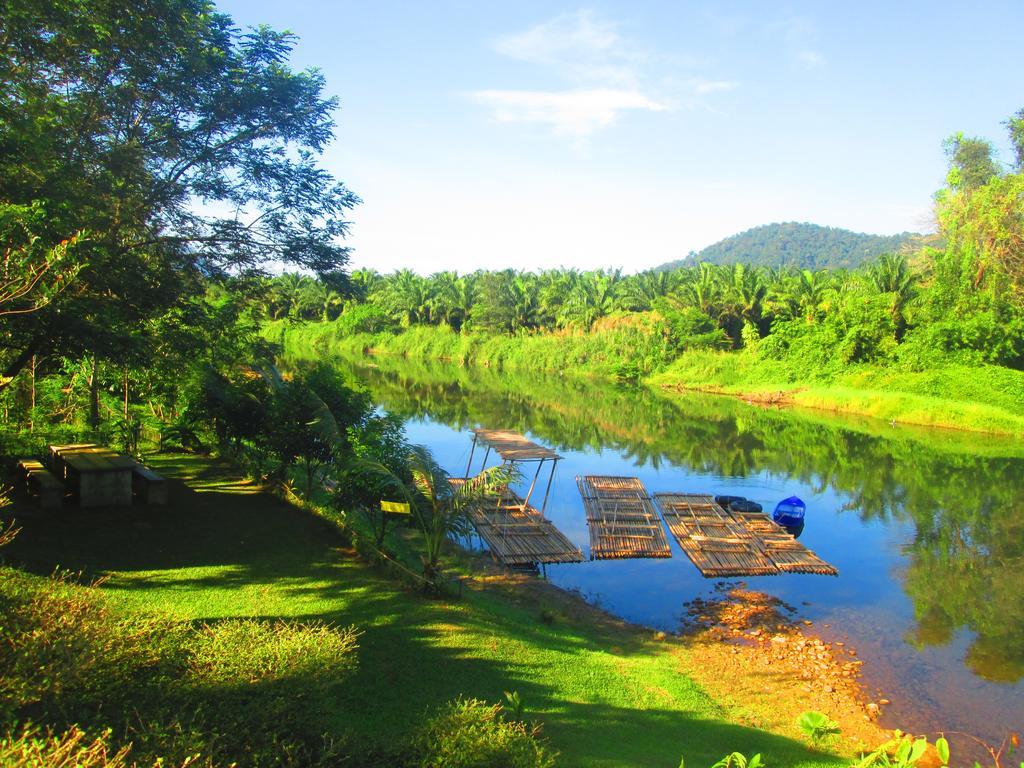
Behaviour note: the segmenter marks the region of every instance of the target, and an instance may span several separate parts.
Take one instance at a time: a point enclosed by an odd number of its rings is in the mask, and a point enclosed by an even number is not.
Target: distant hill
[[[759,226],[720,241],[691,256],[659,266],[658,270],[672,269],[705,261],[717,264],[745,263],[754,265],[785,266],[813,269],[840,268],[855,268],[883,253],[897,251],[917,234],[905,233],[889,236],[862,234],[839,228],[826,227],[808,223],[787,222]]]

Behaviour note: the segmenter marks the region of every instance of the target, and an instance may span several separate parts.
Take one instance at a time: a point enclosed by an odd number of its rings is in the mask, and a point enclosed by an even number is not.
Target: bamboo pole
[[[469,456],[469,460],[467,464],[467,468],[465,472],[465,477],[468,479],[470,476],[470,472],[473,458],[477,441],[477,436],[475,433],[473,439],[471,446],[471,451]]]
[[[541,459],[538,463],[536,472],[522,505],[521,509],[524,513],[528,505],[534,489],[545,459]]]
[[[542,517],[545,516],[546,506],[553,480],[553,476],[557,463],[558,459],[553,459],[552,462],[551,469],[540,512]]]

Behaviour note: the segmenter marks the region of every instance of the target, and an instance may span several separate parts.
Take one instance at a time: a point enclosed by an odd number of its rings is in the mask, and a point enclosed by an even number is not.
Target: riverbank
[[[926,371],[880,368],[856,367],[843,374],[818,378],[796,373],[783,362],[764,360],[751,353],[735,353],[698,351],[684,354],[666,369],[648,378],[645,383],[667,392],[697,391],[734,396],[755,403],[780,406],[797,406],[816,410],[869,417],[892,423],[980,432],[1017,437],[1024,434],[1024,373],[994,366],[971,367],[952,364]]]
[[[542,723],[545,742],[561,755],[558,765],[652,766],[677,764],[681,754],[692,764],[710,764],[729,751],[760,752],[774,765],[835,766],[843,762],[804,746],[793,725],[771,732],[737,722],[730,705],[715,698],[683,672],[687,664],[699,666],[698,647],[686,639],[668,638],[613,620],[541,581],[502,576],[491,569],[475,568],[464,599],[453,602],[430,600],[403,590],[359,560],[327,523],[257,488],[220,465],[194,456],[159,456],[149,462],[158,472],[174,479],[171,506],[158,512],[71,514],[46,519],[28,512],[22,515],[23,530],[4,556],[39,573],[49,573],[55,564],[104,579],[97,591],[121,616],[203,623],[238,620],[322,622],[331,627],[354,627],[358,634],[355,671],[314,704],[323,709],[330,736],[380,752],[408,738],[428,713],[463,695],[499,703],[507,690],[520,694],[527,720]],[[756,706],[797,716],[805,702],[780,688]]]
[[[995,366],[968,366],[951,362],[925,371],[853,365],[838,375],[809,371],[785,361],[762,359],[756,352],[671,351],[665,330],[650,314],[604,319],[589,334],[573,333],[512,336],[456,333],[446,327],[416,326],[403,332],[340,334],[335,323],[267,323],[263,336],[281,345],[288,356],[388,354],[514,371],[534,371],[640,381],[668,394],[695,391],[729,395],[753,402],[868,417],[890,423],[951,429],[1015,437],[1024,436],[1024,372]]]

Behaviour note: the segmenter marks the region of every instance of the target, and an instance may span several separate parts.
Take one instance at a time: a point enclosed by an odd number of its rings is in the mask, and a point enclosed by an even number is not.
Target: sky
[[[350,216],[351,268],[470,272],[477,269],[622,268],[628,273],[660,265],[756,225],[799,220],[876,234],[932,230],[931,200],[945,177],[943,139],[959,131],[993,140],[1003,161],[1011,159],[1003,121],[1024,107],[1024,0],[964,2],[605,2],[579,5],[554,2],[449,2],[218,0],[217,5],[243,27],[266,24],[298,35],[292,66],[322,70],[327,94],[339,98],[336,137],[322,164],[363,200]]]

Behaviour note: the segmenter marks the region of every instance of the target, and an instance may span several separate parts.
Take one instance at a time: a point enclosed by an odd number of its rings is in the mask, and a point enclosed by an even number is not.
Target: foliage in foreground
[[[78,727],[72,727],[62,734],[42,733],[29,725],[16,733],[9,733],[0,738],[0,764],[10,768],[128,768],[131,748],[126,746],[113,750],[109,743],[110,731],[92,739]],[[197,759],[188,761],[188,765],[197,765]]]
[[[551,757],[524,725],[503,719],[500,708],[476,702],[459,702],[424,726],[415,742],[393,745],[387,756],[333,735],[329,701],[343,690],[356,666],[356,630],[321,623],[232,619],[198,625],[162,618],[125,617],[107,607],[96,589],[79,585],[74,574],[60,573],[45,580],[4,566],[0,572],[0,695],[0,764],[28,768],[126,768],[130,766],[303,766],[396,764],[401,765],[453,765],[447,756],[471,755],[480,739],[490,744],[486,760],[456,764],[488,766],[550,766]]]
[[[423,768],[485,768],[489,766],[505,768],[549,768],[555,764],[554,755],[543,747],[535,738],[539,731],[519,721],[504,719],[501,705],[491,705],[475,699],[460,699],[450,705],[426,724],[416,737],[417,751],[427,756],[418,763]]]
[[[61,736],[29,749],[30,734],[23,733],[19,749],[31,751],[86,748],[64,732],[76,726],[94,734],[110,730],[109,750],[115,756],[131,744],[133,761],[151,763],[161,757],[176,765],[202,754],[212,762],[256,766],[293,763],[316,764],[338,751],[339,746],[323,739],[327,726],[317,702],[350,675],[355,666],[355,632],[319,624],[232,620],[197,627],[161,618],[124,618],[109,610],[94,590],[75,585],[69,575],[44,581],[5,567],[0,602],[2,643],[7,650],[0,662],[0,715],[9,729],[27,722],[44,723]],[[85,751],[95,757],[103,750],[90,748]]]
[[[897,729],[892,738],[884,742],[852,763],[850,768],[913,768],[930,753],[928,739],[924,737],[914,737]],[[824,713],[808,711],[801,716],[799,723],[801,728],[816,745],[820,746],[822,736],[838,735],[840,729]],[[975,739],[988,753],[994,768],[1002,768],[1004,761],[1012,756],[1018,744],[1018,735],[1012,734],[997,748]],[[765,764],[759,753],[749,758],[739,752],[733,752],[719,760],[710,768],[762,768]],[[942,735],[934,740],[932,747],[940,768],[951,768],[951,752],[948,740]],[[685,758],[680,760],[679,768],[685,768]],[[974,761],[974,768],[980,768],[980,763]],[[1024,768],[1024,760],[1019,767]]]

